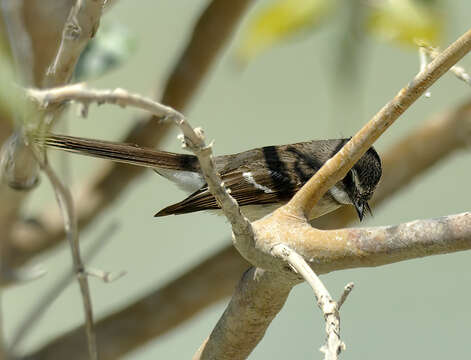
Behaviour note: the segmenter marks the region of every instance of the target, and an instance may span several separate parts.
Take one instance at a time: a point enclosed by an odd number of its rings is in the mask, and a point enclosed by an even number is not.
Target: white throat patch
[[[336,186],[333,186],[329,191],[336,201],[337,201],[342,204],[352,204],[352,202],[349,197],[347,193]]]

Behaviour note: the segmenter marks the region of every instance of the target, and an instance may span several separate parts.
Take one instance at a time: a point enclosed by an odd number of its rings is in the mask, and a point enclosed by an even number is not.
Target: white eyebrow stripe
[[[265,192],[266,193],[271,193],[275,192],[271,189],[263,185],[258,184],[253,177],[251,172],[243,172],[242,175],[245,179],[245,180],[251,184],[256,188]]]
[[[364,191],[363,186],[362,188],[361,183],[358,174],[356,170],[352,168],[351,171],[353,175],[354,182],[357,188],[362,192]]]

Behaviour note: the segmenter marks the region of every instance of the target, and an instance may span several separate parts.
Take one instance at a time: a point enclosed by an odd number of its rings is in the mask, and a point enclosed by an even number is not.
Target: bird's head
[[[382,173],[381,159],[373,147],[371,147],[359,160],[348,173],[344,180],[345,187],[348,195],[358,214],[360,221],[361,221],[367,211],[371,214],[371,210],[368,203],[372,196],[380,180]]]
[[[336,199],[338,201],[345,204],[352,204],[356,210],[360,221],[362,220],[367,211],[371,214],[371,211],[368,202],[371,198],[380,180],[382,172],[381,161],[379,156],[372,146],[358,161],[342,180],[338,183],[332,193]]]

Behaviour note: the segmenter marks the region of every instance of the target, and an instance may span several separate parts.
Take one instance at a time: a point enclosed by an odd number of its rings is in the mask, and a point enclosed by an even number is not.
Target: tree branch
[[[77,62],[84,48],[93,37],[98,29],[103,8],[104,0],[77,0],[75,4],[71,9],[63,29],[61,42],[55,58],[52,64],[46,72],[46,76],[42,86],[48,88],[68,83],[74,71]]]
[[[46,311],[65,289],[73,280],[76,273],[74,269],[70,271],[65,273],[52,288],[48,290],[46,294],[36,302],[30,310],[25,316],[24,320],[20,324],[12,337],[11,343],[9,345],[9,354],[16,354],[17,348],[28,335],[32,331]],[[84,256],[85,262],[90,262],[100,251],[116,231],[117,227],[117,223],[111,223],[93,243],[92,247],[87,250]],[[81,331],[79,335],[83,335]]]
[[[336,360],[340,354],[345,348],[345,344],[340,340],[340,320],[339,309],[341,305],[345,301],[353,286],[346,287],[338,305],[332,298],[326,287],[308,264],[300,255],[288,247],[282,244],[278,244],[273,247],[272,254],[280,258],[289,263],[294,270],[304,278],[309,284],[314,291],[318,305],[324,316],[326,327],[327,338],[326,343],[320,350],[325,353],[325,360]]]
[[[284,210],[300,216],[308,214],[325,192],[344,177],[351,168],[385,130],[436,81],[471,50],[471,29],[454,42],[438,56],[404,88],[387,104],[332,158],[296,193],[287,205]]]
[[[471,143],[471,100],[468,100],[453,110],[434,116],[391,147],[381,155],[383,172],[382,179],[371,200],[372,208],[376,208],[389,198],[396,194],[401,190],[438,163],[460,150],[466,149]],[[325,229],[341,228],[357,220],[356,212],[348,207],[343,207],[334,212],[315,220],[313,224],[318,228]]]
[[[464,82],[469,85],[471,85],[471,77],[462,66],[455,65],[450,68],[450,72],[454,74],[458,79]],[[435,59],[440,53],[437,49],[430,46],[424,45],[426,44],[421,44],[419,50],[421,53],[431,58],[431,59]],[[425,59],[421,61],[425,62]]]
[[[64,186],[47,162],[36,156],[36,159],[40,165],[42,170],[47,176],[53,188],[57,201],[62,213],[64,226],[70,246],[75,274],[80,288],[84,310],[85,318],[85,326],[90,360],[97,360],[98,356],[93,319],[93,311],[89,286],[84,264],[81,258],[79,240],[79,234],[76,215],[72,195],[67,187]]]
[[[300,254],[318,274],[350,268],[378,266],[409,259],[471,249],[471,212],[432,220],[420,220],[400,225],[379,228],[349,229],[322,231],[312,228],[308,223],[301,227],[297,219],[287,220],[287,226],[291,228],[290,244],[297,245],[292,249]],[[250,310],[252,306],[251,300],[245,302],[240,307],[233,307],[234,299],[243,298],[241,291],[236,291],[230,303],[213,331],[217,336],[213,338],[211,334],[198,351],[197,355],[207,351],[207,356],[218,354],[212,358],[224,359],[223,354],[227,352],[232,355],[231,349],[241,349],[240,357],[235,354],[233,359],[245,359],[263,336],[270,323],[266,322],[263,326],[252,328],[251,324]],[[268,311],[270,322],[275,315],[271,312],[277,307],[270,301],[286,298],[283,289],[275,289],[273,285],[270,289],[270,298],[263,297],[263,293],[256,293],[262,300],[259,304],[264,307],[257,310],[262,313]],[[272,273],[276,280],[271,280],[274,284],[286,282],[288,288],[300,281],[286,276],[286,268],[281,268]],[[275,245],[277,239],[287,239],[275,231],[270,233],[257,235]],[[268,285],[260,281],[258,285],[261,289]],[[220,324],[225,324],[222,328],[216,331]],[[246,331],[251,334],[248,337]]]
[[[224,313],[219,320],[209,337],[203,343],[194,356],[193,360],[215,359],[222,360],[233,360],[246,359],[262,338],[271,322],[283,306],[292,288],[299,280],[287,271],[282,275],[254,268],[250,268],[242,277]]]

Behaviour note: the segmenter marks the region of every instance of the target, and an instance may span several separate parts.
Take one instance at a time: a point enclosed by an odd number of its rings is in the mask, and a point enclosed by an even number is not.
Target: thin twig
[[[345,345],[340,338],[340,324],[339,305],[333,299],[325,286],[303,257],[287,246],[283,244],[277,244],[272,249],[272,254],[287,262],[299,274],[307,281],[313,290],[316,297],[318,305],[324,316],[327,336],[326,344],[320,349],[324,353],[326,360],[333,360],[338,359],[338,355],[345,349]],[[346,298],[349,293],[344,292]]]
[[[469,85],[471,85],[471,77],[467,71],[462,67],[458,65],[455,65],[451,67],[449,71],[453,73],[458,79],[464,82]],[[425,54],[431,58],[432,60],[439,56],[440,52],[437,48],[432,47],[425,44],[419,44],[419,53],[421,54]]]
[[[167,118],[173,120],[182,132],[183,145],[191,149],[198,158],[200,163],[202,172],[208,185],[210,190],[217,200],[226,216],[233,226],[233,231],[238,234],[251,234],[251,226],[249,221],[240,212],[237,202],[229,195],[215,170],[212,158],[212,152],[211,145],[205,146],[203,131],[199,128],[193,129],[182,114],[172,108],[159,103],[149,98],[136,94],[130,93],[122,89],[108,90],[98,90],[85,88],[82,84],[74,85],[44,90],[36,89],[31,89],[27,90],[28,95],[40,105],[45,108],[58,105],[64,102],[73,100],[80,102],[87,108],[91,102],[101,104],[105,103],[118,105],[122,107],[128,106],[138,108],[149,112],[157,118]],[[252,234],[247,237],[253,238]]]
[[[57,201],[62,213],[65,230],[70,247],[72,256],[74,269],[79,285],[82,297],[85,315],[85,326],[87,338],[90,360],[97,360],[98,358],[93,320],[93,312],[88,280],[86,275],[85,268],[80,253],[80,249],[78,227],[72,195],[67,187],[63,185],[47,162],[38,156],[35,156],[43,171],[47,176],[53,188]]]
[[[76,274],[74,270],[71,271],[64,274],[46,293],[39,301],[35,302],[29,312],[25,316],[23,320],[18,327],[12,338],[9,348],[9,353],[15,354],[19,346],[29,334],[33,330],[47,310],[71,282]],[[118,227],[117,223],[115,222],[107,226],[105,230],[99,235],[90,248],[86,250],[84,256],[85,262],[90,262],[110,240],[116,231]]]
[[[113,272],[105,271],[101,269],[92,268],[88,267],[85,273],[89,276],[95,277],[99,279],[105,283],[110,283],[115,281],[121,278],[126,275],[126,271]]]
[[[337,303],[337,307],[339,311],[349,295],[354,288],[354,283],[352,282],[346,285],[342,294],[338,302]]]
[[[86,88],[84,84],[76,84],[72,85],[47,89],[28,89],[27,94],[41,106],[45,109],[56,106],[68,101],[74,101],[82,103],[85,108],[91,103],[104,104],[104,103],[117,105],[121,107],[133,107],[147,111],[158,118],[173,117],[181,119],[183,115],[172,108],[159,103],[149,98],[144,97],[138,94],[130,93],[123,89],[118,88],[113,90],[99,90]]]
[[[419,50],[419,56],[420,72],[425,71],[426,67],[428,64],[428,60],[426,50],[422,47],[420,47]],[[424,95],[426,98],[430,98],[431,96],[431,92],[428,90],[427,90]]]

